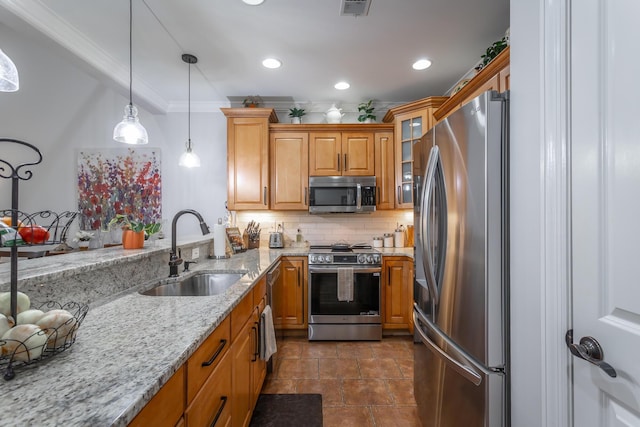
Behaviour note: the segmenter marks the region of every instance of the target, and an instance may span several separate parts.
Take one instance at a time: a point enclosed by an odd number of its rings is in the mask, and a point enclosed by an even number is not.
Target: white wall
[[[43,163],[33,167],[33,178],[28,181],[20,181],[19,206],[22,211],[30,212],[48,209],[55,211],[77,210],[76,171],[76,150],[85,147],[127,147],[112,140],[113,127],[121,120],[128,98],[113,90],[71,63],[66,56],[57,55],[56,50],[36,39],[0,24],[0,47],[15,61],[20,77],[20,91],[12,93],[0,93],[0,136],[22,140],[38,147],[43,154]],[[226,194],[226,122],[222,112],[191,113],[191,133],[194,149],[202,159],[202,168],[190,170],[178,167],[177,162],[187,138],[187,113],[152,114],[137,105],[134,93],[134,103],[139,108],[140,118],[149,135],[149,147],[157,147],[161,150],[163,198],[163,217],[170,220],[179,209],[192,208],[201,212],[209,224],[224,213]],[[0,179],[0,208],[11,208],[11,180]],[[196,219],[180,219],[179,234],[200,234]],[[6,147],[0,147],[0,160],[4,149],[6,156]]]

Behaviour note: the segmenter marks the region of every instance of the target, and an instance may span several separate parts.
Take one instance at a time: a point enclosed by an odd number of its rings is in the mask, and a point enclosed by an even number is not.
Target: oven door
[[[353,301],[339,301],[337,295],[338,267],[332,266],[309,266],[309,324],[316,324],[328,323],[333,324],[356,323],[380,323],[380,283],[381,267],[353,267],[353,290],[354,296]]]

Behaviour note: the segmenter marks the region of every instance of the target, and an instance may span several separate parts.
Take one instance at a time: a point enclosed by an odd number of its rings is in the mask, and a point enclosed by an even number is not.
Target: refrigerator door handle
[[[483,378],[473,368],[487,375],[496,374],[504,374],[504,371],[500,369],[487,368],[470,358],[464,356],[464,351],[457,344],[439,330],[421,311],[422,310],[414,303],[414,330],[418,331],[421,340],[427,347],[441,356],[443,360],[468,380],[477,386],[481,384]],[[465,364],[457,360],[434,343],[424,332],[421,324],[423,324],[447,344]]]
[[[422,248],[423,260],[422,264],[425,268],[425,275],[430,293],[434,303],[437,306],[439,302],[439,298],[434,270],[433,259],[433,255],[431,250],[430,227],[430,220],[431,216],[430,205],[430,197],[435,185],[435,177],[439,160],[439,148],[436,146],[431,149],[427,165],[423,186],[423,192],[421,200],[421,216],[419,224]]]

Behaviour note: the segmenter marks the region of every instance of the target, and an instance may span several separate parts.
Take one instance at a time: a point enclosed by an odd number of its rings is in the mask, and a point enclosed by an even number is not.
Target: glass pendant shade
[[[186,145],[187,147],[184,153],[180,157],[179,162],[179,166],[190,168],[198,167],[202,166],[201,165],[200,159],[198,155],[192,151],[191,145],[191,141],[189,140]]]
[[[139,121],[137,108],[131,104],[128,104],[125,108],[125,113],[122,121],[115,126],[113,134],[113,139],[118,142],[134,145],[148,144],[148,135],[146,129],[141,125]]]
[[[133,20],[132,5],[132,0],[129,0],[129,103],[125,106],[124,119],[115,126],[113,134],[113,139],[118,142],[134,145],[148,144],[148,135],[146,130],[139,121],[137,108],[133,105],[132,96],[132,24]]]
[[[0,49],[0,92],[16,92],[19,88],[19,78],[17,69],[15,65],[11,59]]]

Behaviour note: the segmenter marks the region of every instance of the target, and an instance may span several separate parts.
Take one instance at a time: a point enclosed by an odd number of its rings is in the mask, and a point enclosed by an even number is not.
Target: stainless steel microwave
[[[313,214],[330,213],[366,213],[376,211],[376,180],[375,176],[327,176],[325,177],[309,177],[309,212]]]

